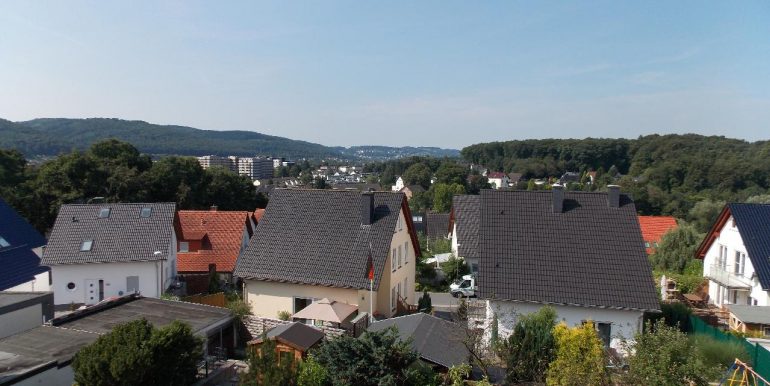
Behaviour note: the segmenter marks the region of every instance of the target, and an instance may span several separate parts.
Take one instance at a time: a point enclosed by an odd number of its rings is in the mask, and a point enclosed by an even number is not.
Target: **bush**
[[[313,355],[309,355],[304,361],[300,362],[299,366],[297,382],[297,386],[324,386],[328,384],[327,370],[316,361]]]
[[[294,363],[294,355],[279,357],[276,348],[276,341],[267,339],[265,333],[262,336],[262,342],[257,350],[249,350],[249,371],[241,377],[241,386],[288,386],[296,384],[297,378],[297,367]]]
[[[418,312],[421,312],[430,314],[432,311],[432,301],[427,289],[425,289],[422,296],[418,300]]]
[[[521,316],[515,325],[512,334],[501,344],[501,355],[507,366],[506,382],[510,383],[525,382],[542,382],[548,367],[554,356],[555,343],[552,331],[556,323],[556,309],[546,305],[536,312]]]
[[[677,303],[661,303],[661,313],[649,314],[646,315],[648,321],[654,323],[660,320],[663,320],[667,326],[678,328],[682,332],[690,332],[692,329],[690,322],[690,317],[692,313],[691,309],[684,304],[676,302]]]
[[[673,327],[668,326],[662,319],[653,324],[648,322],[644,332],[637,334],[634,342],[626,344],[625,351],[635,353],[629,359],[629,371],[625,380],[628,384],[641,385],[681,385],[690,382],[696,385],[707,385],[709,380],[716,379],[720,374],[719,368],[708,365],[700,352],[688,338],[686,334]]]
[[[441,268],[445,275],[446,280],[450,282],[450,283],[462,278],[463,275],[467,275],[470,271],[464,259],[458,258],[453,255],[451,255],[447,261],[441,264]]]
[[[284,311],[279,311],[277,315],[277,318],[282,321],[289,321],[291,317],[292,314],[288,311]]]
[[[82,385],[139,385],[143,384],[164,385],[186,385],[194,383],[197,373],[197,362],[202,356],[202,340],[194,335],[188,325],[177,321],[157,330],[145,318],[116,326],[111,332],[100,337],[93,343],[81,349],[75,357],[72,364],[76,383]]]
[[[554,360],[550,364],[547,371],[547,386],[595,385],[602,385],[607,384],[607,378],[605,370],[606,359],[603,344],[596,331],[591,321],[577,327],[569,328],[563,323],[558,324],[554,329],[553,333],[555,340],[556,352]]]
[[[702,355],[703,359],[708,366],[721,367],[724,371],[731,366],[736,358],[748,363],[750,361],[750,357],[746,350],[744,345],[738,342],[733,341],[729,342],[725,341],[719,341],[710,336],[702,334],[694,334],[689,337],[691,343]]]

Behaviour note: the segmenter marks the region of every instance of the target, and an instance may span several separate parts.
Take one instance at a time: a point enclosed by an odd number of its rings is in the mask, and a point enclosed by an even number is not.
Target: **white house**
[[[23,292],[50,291],[50,270],[46,267],[40,265],[40,259],[46,239],[0,197],[0,291]]]
[[[160,297],[173,281],[177,274],[176,253],[176,239],[174,230],[175,212],[175,203],[137,203],[125,204],[110,203],[85,205],[62,205],[52,231],[48,245],[43,254],[42,264],[52,268],[54,304],[95,304],[107,298],[137,292],[147,297]]]
[[[502,172],[492,172],[487,175],[488,180],[490,184],[494,189],[498,189],[506,187],[506,189],[509,185],[509,176]]]
[[[398,192],[400,191],[406,186],[402,177],[398,177],[396,181],[395,185],[392,186],[392,191],[394,192]]]
[[[709,278],[709,302],[721,307],[733,305],[770,306],[770,232],[770,204],[752,204],[732,203],[726,205],[698,249],[697,257],[703,259],[704,277]]]
[[[490,332],[491,323],[497,318],[499,335],[504,337],[510,334],[519,316],[533,312],[548,304],[554,307],[560,321],[572,327],[592,320],[606,346],[619,348],[621,341],[632,338],[642,327],[644,312],[660,310],[651,270],[646,254],[633,201],[615,186],[611,186],[608,192],[564,192],[562,186],[556,185],[552,191],[503,191],[481,190],[478,247],[479,256],[478,295],[484,302],[483,308],[470,321]]]

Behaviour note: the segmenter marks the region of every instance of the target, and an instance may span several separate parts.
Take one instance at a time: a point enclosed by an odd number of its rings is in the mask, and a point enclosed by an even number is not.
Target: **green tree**
[[[437,169],[435,175],[436,179],[436,183],[440,183],[450,185],[455,184],[463,186],[467,186],[468,182],[467,178],[469,174],[467,168],[452,161],[448,160],[444,160]]]
[[[164,158],[154,163],[152,167],[145,175],[149,198],[157,202],[176,202],[179,209],[193,209],[204,208],[208,204],[206,188],[208,184],[208,175],[203,169],[195,158],[189,157],[179,157],[174,156]]]
[[[418,300],[418,312],[421,312],[430,314],[432,311],[432,301],[427,289],[425,289],[422,296]]]
[[[324,386],[329,385],[328,374],[325,368],[319,363],[317,361],[313,355],[309,355],[305,360],[300,362],[298,371],[297,382],[297,386]]]
[[[656,386],[692,384],[697,385],[708,385],[709,381],[718,377],[720,372],[718,368],[708,366],[703,359],[699,350],[688,338],[686,334],[681,332],[676,328],[667,326],[664,321],[660,320],[654,324],[648,323],[645,332],[637,334],[634,340],[628,343],[626,349],[634,354],[629,358],[629,371],[625,380],[627,384]]]
[[[433,191],[433,211],[440,213],[447,213],[451,208],[453,197],[455,195],[460,195],[465,194],[465,190],[463,186],[459,184],[453,184],[449,185],[441,183],[436,183],[431,188]]]
[[[165,327],[156,330],[145,318],[116,326],[111,332],[100,337],[93,343],[83,348],[76,354],[72,364],[75,382],[82,385],[137,385],[144,384],[167,385],[188,385],[194,382],[197,374],[197,362],[202,356],[202,341],[192,333],[190,327],[183,323],[176,321]]]
[[[469,268],[464,259],[455,257],[454,255],[450,255],[449,259],[445,262],[441,264],[441,268],[444,273],[445,277],[448,282],[454,282],[471,272],[470,271]]]
[[[256,190],[250,178],[220,167],[213,167],[206,170],[207,179],[205,205],[217,205],[220,210],[247,210],[252,211],[258,206]]]
[[[653,267],[660,270],[673,272],[681,274],[684,270],[690,260],[694,259],[695,253],[704,236],[696,231],[695,227],[687,223],[681,222],[677,228],[669,231],[663,235],[662,239],[655,251],[650,257]]]
[[[510,336],[501,344],[501,356],[507,366],[506,381],[510,383],[527,382],[543,382],[549,365],[555,356],[555,341],[553,333],[557,315],[555,309],[549,306],[541,308],[536,312],[519,317]]]
[[[376,332],[365,332],[360,338],[344,335],[336,338],[326,343],[313,353],[320,364],[326,368],[328,374],[332,374],[331,383],[336,386],[351,385],[369,386],[390,385],[412,385],[411,379],[417,375],[415,370],[412,366],[418,359],[418,354],[412,350],[410,340],[402,341],[394,327]]]
[[[696,203],[688,213],[688,219],[695,227],[698,232],[704,233],[708,231],[722,210],[725,205],[725,201],[718,201],[704,200]]]
[[[297,365],[295,364],[293,355],[278,355],[275,340],[269,339],[263,334],[262,338],[262,342],[257,350],[250,350],[249,355],[249,371],[241,378],[241,385],[246,386],[292,386],[296,384],[297,380]]]
[[[546,380],[547,386],[559,386],[604,385],[608,383],[605,367],[606,360],[603,345],[591,321],[570,329],[562,322],[554,328],[553,333],[555,340],[555,357],[548,367]]]
[[[770,194],[760,194],[762,195],[758,195],[752,196],[750,197],[745,200],[746,203],[763,204],[770,204]]]
[[[425,188],[429,188],[432,182],[430,182],[432,173],[429,167],[423,163],[416,163],[407,168],[402,177],[406,185],[419,185]]]

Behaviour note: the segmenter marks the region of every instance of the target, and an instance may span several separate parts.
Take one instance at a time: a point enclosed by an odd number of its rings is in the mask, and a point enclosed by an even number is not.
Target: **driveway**
[[[447,311],[451,311],[456,310],[459,303],[459,300],[453,297],[447,292],[429,292],[432,301],[432,305],[435,309]],[[422,296],[422,292],[416,292],[414,298],[418,299]]]

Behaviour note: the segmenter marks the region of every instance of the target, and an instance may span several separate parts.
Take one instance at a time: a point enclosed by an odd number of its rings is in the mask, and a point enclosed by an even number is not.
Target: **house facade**
[[[770,255],[770,204],[746,204],[732,203],[726,205],[699,247],[696,256],[703,260],[704,275],[709,281],[709,303],[722,307],[733,305],[770,306],[770,260],[766,257]]]
[[[607,192],[564,192],[562,186],[555,185],[553,191],[482,191],[480,196],[478,293],[483,305],[470,320],[474,327],[491,331],[491,324],[497,319],[499,335],[504,337],[510,334],[519,316],[531,313],[547,305],[554,307],[558,321],[574,326],[593,320],[599,335],[607,347],[620,348],[623,340],[632,338],[642,328],[644,312],[660,310],[649,262],[645,253],[634,204],[630,197],[620,193],[618,187],[612,185]]]
[[[108,203],[110,204],[63,205],[60,209],[41,263],[51,268],[53,279],[52,287],[55,305],[70,304],[92,305],[109,298],[137,292],[144,296],[158,298],[174,281],[177,274],[176,239],[174,230],[175,203],[138,203],[126,204]]]
[[[493,189],[497,189],[506,188],[509,186],[509,176],[502,172],[491,172],[486,176],[489,182]]]
[[[357,306],[360,312],[369,312],[370,303],[375,314],[387,317],[397,314],[400,305],[417,303],[414,297],[415,262],[420,252],[404,193],[376,192],[363,192],[291,189],[275,191],[248,247],[236,265],[235,276],[242,278],[244,298],[250,305],[253,313],[258,316],[276,318],[280,311],[295,314],[313,302],[324,298]],[[369,269],[369,255],[372,261],[373,285],[370,292]]]

